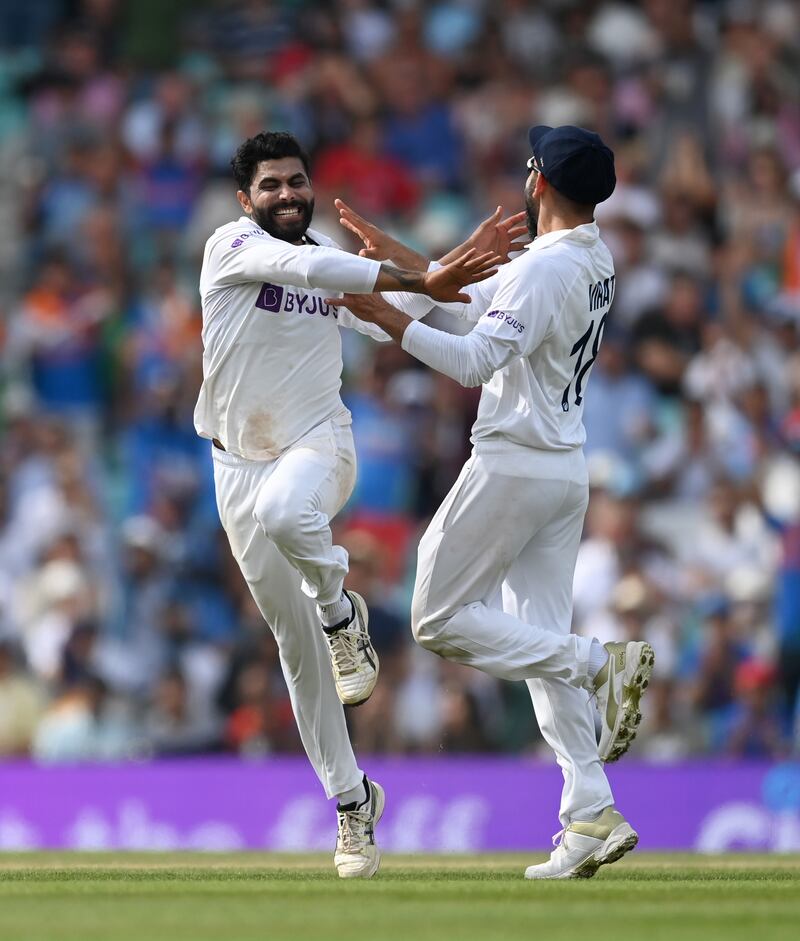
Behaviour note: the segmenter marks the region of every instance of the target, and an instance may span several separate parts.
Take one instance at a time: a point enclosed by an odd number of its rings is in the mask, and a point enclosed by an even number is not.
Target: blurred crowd
[[[317,227],[356,249],[336,223],[331,200],[337,196],[432,258],[452,247],[497,206],[521,209],[529,125],[573,123],[596,129],[616,150],[618,188],[597,216],[618,266],[616,299],[586,396],[587,447],[593,492],[575,578],[575,629],[602,639],[646,638],[657,651],[656,672],[634,754],[663,762],[692,756],[779,757],[800,749],[800,8],[790,0],[539,0],[260,2],[256,0],[36,0],[0,0],[0,637],[0,754],[52,761],[224,752],[251,756],[300,750],[274,644],[233,563],[217,521],[208,443],[195,437],[191,420],[201,369],[198,273],[204,242],[213,229],[239,215],[228,162],[239,141],[263,129],[291,130],[313,154]],[[350,714],[355,745],[364,752],[536,751],[542,748],[525,687],[498,682],[414,648],[407,625],[416,541],[464,461],[478,395],[420,366],[394,345],[378,345],[354,333],[344,337],[346,401],[353,413],[360,468],[356,494],[337,524],[336,536],[351,552],[351,587],[366,595],[383,674],[371,702]],[[433,322],[449,330],[459,326],[437,311]]]

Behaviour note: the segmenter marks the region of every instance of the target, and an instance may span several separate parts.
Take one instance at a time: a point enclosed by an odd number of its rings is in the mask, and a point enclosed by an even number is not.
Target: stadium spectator
[[[216,751],[220,743],[220,731],[217,724],[200,710],[193,709],[186,680],[179,669],[171,668],[160,677],[153,694],[152,702],[145,718],[144,727],[145,746],[154,756],[177,756]]]
[[[740,664],[735,673],[736,704],[727,733],[724,748],[728,754],[745,759],[769,758],[776,759],[783,756],[786,750],[786,740],[776,701],[775,670],[771,665],[752,658]]]
[[[141,751],[141,741],[126,704],[109,696],[107,686],[97,678],[87,677],[68,686],[52,701],[36,730],[32,746],[32,756],[43,762],[116,761],[135,758]]]
[[[362,118],[355,122],[348,140],[322,150],[315,164],[314,179],[315,191],[319,200],[331,202],[334,197],[343,198],[346,202],[363,207],[363,211],[372,217],[392,215],[403,217],[415,209],[419,198],[419,187],[411,170],[403,163],[380,152],[380,126],[374,118]]]
[[[693,706],[707,720],[709,741],[712,748],[717,750],[721,748],[730,724],[735,702],[735,684],[739,667],[749,659],[749,651],[746,645],[735,636],[729,601],[723,595],[711,595],[700,604],[699,611],[703,617],[701,643],[696,669],[692,671],[694,678],[691,700]]]
[[[19,668],[18,661],[14,647],[8,640],[0,640],[0,756],[7,757],[21,756],[29,753],[32,739],[44,706],[43,690],[28,674]]]

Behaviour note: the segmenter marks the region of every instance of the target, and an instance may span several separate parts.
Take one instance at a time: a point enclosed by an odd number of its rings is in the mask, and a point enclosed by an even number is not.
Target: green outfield
[[[0,855],[0,937],[6,941],[207,941],[280,941],[362,941],[396,939],[406,941],[578,939],[647,939],[727,939],[790,939],[800,932],[800,856],[741,856],[709,857],[637,853],[601,870],[593,880],[535,884],[521,879],[525,866],[543,855],[462,857],[408,856],[386,857],[379,875],[370,882],[342,882],[335,877],[329,857],[264,854],[74,854],[17,853]]]

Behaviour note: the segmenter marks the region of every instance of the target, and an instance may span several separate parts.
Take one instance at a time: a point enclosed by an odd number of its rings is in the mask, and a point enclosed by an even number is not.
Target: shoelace
[[[341,848],[344,852],[357,852],[363,849],[368,843],[367,830],[373,820],[369,809],[364,810],[338,811],[338,820],[339,840]]]
[[[553,846],[557,848],[562,845],[567,829],[563,828],[555,834],[554,834],[552,838],[552,842]]]
[[[333,659],[337,669],[342,674],[355,672],[359,669],[360,656],[359,641],[363,640],[368,642],[367,634],[360,630],[349,628],[344,628],[331,635],[327,635],[331,650]]]

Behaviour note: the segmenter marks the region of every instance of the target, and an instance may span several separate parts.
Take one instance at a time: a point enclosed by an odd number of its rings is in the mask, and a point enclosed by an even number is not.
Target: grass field
[[[636,941],[714,939],[762,941],[800,937],[800,856],[749,856],[704,857],[638,853],[600,871],[594,879],[554,883],[531,883],[521,878],[526,865],[543,857],[506,855],[473,857],[386,856],[379,874],[370,882],[344,882],[335,877],[329,857],[264,854],[110,854],[18,853],[0,855],[0,937],[5,941],[205,941],[210,938],[225,941],[339,941],[343,939],[402,939],[406,941],[577,939]]]

